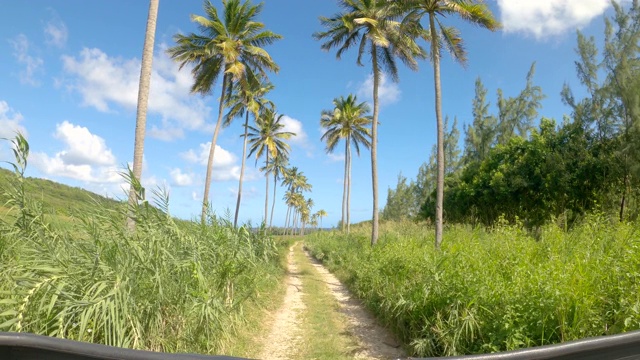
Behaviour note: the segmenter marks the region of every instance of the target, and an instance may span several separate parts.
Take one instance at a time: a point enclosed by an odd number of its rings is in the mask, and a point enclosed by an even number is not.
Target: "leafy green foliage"
[[[486,225],[491,225],[501,218],[513,223],[518,219],[523,219],[528,228],[537,227],[552,219],[562,218],[570,222],[597,206],[600,196],[608,190],[607,177],[609,166],[598,159],[599,146],[590,139],[581,127],[569,122],[558,129],[553,120],[543,119],[539,130],[533,131],[529,141],[519,137],[512,138],[509,144],[495,148],[484,161],[466,167],[459,178],[449,180],[445,200],[445,212],[450,222],[479,222]],[[424,217],[432,217],[434,205],[427,201],[422,209]]]
[[[509,225],[504,221],[488,230],[457,225],[448,229],[440,251],[432,249],[433,233],[424,225],[409,222],[382,224],[379,246],[371,247],[367,241],[366,227],[354,228],[350,237],[334,232],[316,233],[308,239],[306,245],[314,256],[324,261],[377,316],[380,321],[394,330],[416,356],[444,356],[509,350],[622,332],[640,328],[640,242],[638,238],[639,224],[612,223],[600,215],[589,216],[568,232],[554,225],[541,227],[539,240],[533,239],[520,225]]]
[[[215,352],[241,318],[243,303],[260,289],[278,279],[274,275],[280,271],[277,249],[272,240],[252,231],[250,227],[234,228],[229,222],[210,215],[205,225],[189,222],[176,222],[169,214],[169,201],[167,193],[161,190],[152,191],[154,207],[143,198],[144,190],[136,182],[132,184],[143,200],[129,210],[125,205],[115,208],[104,207],[97,201],[64,228],[54,227],[38,202],[32,199],[22,175],[25,171],[17,171],[10,180],[13,191],[4,191],[10,203],[21,203],[21,210],[8,212],[0,224],[0,330],[5,331],[30,332],[58,337],[140,349],[208,353]],[[136,233],[128,231],[124,225],[127,214],[132,214],[136,224]],[[20,158],[28,158],[19,150],[17,168],[22,169]]]

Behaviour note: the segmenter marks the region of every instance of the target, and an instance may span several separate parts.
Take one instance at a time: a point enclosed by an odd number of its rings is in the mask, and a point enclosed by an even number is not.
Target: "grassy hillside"
[[[36,178],[26,178],[25,186],[26,193],[33,199],[43,204],[43,212],[60,216],[69,216],[84,213],[98,204],[98,205],[107,209],[115,209],[122,204],[121,202],[96,194],[80,188],[72,187],[44,179]],[[0,168],[0,189],[8,189],[12,181],[15,181],[13,172],[5,169]],[[4,191],[0,191],[0,207],[1,209],[8,199]]]
[[[2,169],[0,173],[0,191],[4,205],[9,201],[19,205],[13,211],[0,210],[0,331],[25,332],[116,346],[167,352],[189,352],[211,354],[234,347],[229,345],[246,320],[245,305],[260,306],[259,295],[276,288],[284,273],[280,261],[283,250],[269,237],[245,227],[234,228],[226,221],[210,216],[206,223],[178,221],[167,215],[162,205],[168,206],[168,199],[155,193],[152,200],[160,203],[160,209],[146,203],[126,209],[121,203],[86,191],[39,179],[21,179]],[[28,156],[26,141],[20,138],[16,163],[24,165]],[[130,215],[136,224],[135,232],[125,229],[125,217]]]

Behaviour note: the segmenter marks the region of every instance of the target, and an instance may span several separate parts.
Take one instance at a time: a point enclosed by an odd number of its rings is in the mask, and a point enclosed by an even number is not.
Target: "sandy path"
[[[275,315],[273,324],[269,335],[265,340],[260,359],[271,359],[275,360],[286,359],[291,359],[291,354],[296,353],[296,349],[302,337],[300,333],[300,324],[298,316],[306,307],[302,300],[302,283],[296,262],[294,260],[294,246],[289,248],[288,261],[288,275],[286,279],[287,287],[284,301],[282,306]]]
[[[379,360],[398,359],[406,356],[399,343],[392,334],[378,324],[373,316],[365,310],[357,299],[353,298],[346,288],[320,263],[306,253],[306,260],[310,262],[320,275],[315,280],[324,282],[331,293],[336,299],[339,305],[339,310],[348,323],[346,327],[348,335],[356,341],[357,347],[353,353],[355,359],[372,359]],[[288,263],[287,289],[282,307],[274,314],[271,329],[263,344],[263,349],[259,359],[273,360],[288,359],[294,359],[298,348],[305,337],[301,332],[300,314],[304,311],[313,311],[313,309],[308,309],[303,301],[303,290],[298,265],[294,259],[294,251],[299,251],[300,246],[296,244],[289,248]]]
[[[357,340],[358,348],[354,355],[355,359],[395,359],[407,357],[396,338],[386,329],[379,325],[375,319],[368,311],[364,309],[361,303],[351,295],[344,285],[319,262],[312,258],[307,252],[307,257],[326,283],[329,289],[340,305],[340,310],[347,319],[348,323],[348,330],[353,337]]]

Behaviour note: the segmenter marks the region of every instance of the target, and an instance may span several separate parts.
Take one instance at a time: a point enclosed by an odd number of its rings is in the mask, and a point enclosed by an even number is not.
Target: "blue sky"
[[[41,177],[115,197],[124,195],[119,171],[132,159],[139,68],[148,8],[148,1],[114,0],[17,1],[0,0],[0,137],[10,137],[17,129],[26,133],[32,147],[28,175]],[[468,51],[469,65],[464,68],[444,57],[442,64],[443,112],[452,118],[457,115],[460,125],[470,122],[475,79],[480,76],[489,92],[488,98],[493,105],[497,88],[502,88],[506,96],[515,96],[524,87],[526,74],[533,61],[537,62],[535,80],[546,95],[540,115],[560,119],[571,111],[561,103],[559,93],[564,83],[569,83],[578,97],[582,94],[575,72],[576,29],[602,40],[603,16],[612,12],[609,0],[499,0],[487,2],[505,28],[495,34],[446,18],[447,23],[460,27]],[[286,119],[287,129],[298,134],[292,141],[291,162],[308,176],[315,205],[313,212],[323,208],[329,214],[322,224],[333,227],[340,218],[344,153],[326,154],[319,125],[320,111],[331,107],[333,98],[354,92],[363,101],[371,98],[370,66],[357,67],[354,50],[336,61],[334,52],[323,52],[311,35],[321,28],[317,17],[334,15],[338,10],[335,0],[268,0],[259,19],[270,29],[284,38],[267,49],[282,70],[270,78],[276,87],[269,97]],[[199,214],[207,153],[216,113],[219,88],[210,96],[189,95],[192,77],[188,69],[179,70],[163,51],[173,45],[173,34],[196,31],[189,15],[203,13],[200,0],[160,0],[142,183],[149,187],[166,186],[171,192],[171,213],[186,219]],[[413,179],[435,143],[435,125],[432,67],[424,61],[417,72],[401,67],[399,84],[386,80],[382,83],[379,137],[379,178],[381,209],[385,201],[388,187],[395,187],[398,172]],[[218,215],[234,209],[242,146],[240,122],[222,130],[218,141],[211,200]],[[371,177],[369,152],[353,159],[352,222],[371,219]],[[265,181],[250,158],[240,219],[259,222],[264,208]],[[279,200],[273,222],[282,225],[286,208]],[[10,148],[5,144],[0,144],[0,160],[10,160]],[[279,188],[277,198],[281,198],[285,189]]]

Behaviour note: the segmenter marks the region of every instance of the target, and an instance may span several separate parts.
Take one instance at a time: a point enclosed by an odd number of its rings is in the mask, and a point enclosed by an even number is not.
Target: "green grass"
[[[582,224],[567,232],[552,225],[542,228],[536,240],[518,226],[498,225],[488,230],[461,226],[447,227],[441,252],[433,249],[433,230],[423,225],[408,223],[384,225],[380,243],[374,248],[369,247],[369,227],[355,228],[349,238],[334,232],[316,233],[307,240],[307,245],[316,257],[323,260],[378,317],[381,321],[394,330],[417,356],[436,356],[492,352],[553,343],[593,336],[612,334],[640,328],[640,225],[611,222],[604,217],[595,215],[586,218]]]
[[[256,289],[255,295],[244,304],[243,311],[243,320],[237,323],[234,329],[233,334],[226,342],[222,343],[219,352],[231,356],[251,358],[256,358],[262,353],[263,339],[264,335],[270,331],[270,324],[267,320],[269,314],[275,312],[281,307],[286,290],[286,285],[283,280],[285,276],[285,270],[287,267],[287,256],[289,248],[293,243],[294,239],[282,237],[277,237],[274,239],[278,248],[279,260],[278,270],[273,276],[275,281],[264,281]]]
[[[97,205],[113,210],[119,209],[122,205],[122,202],[112,199],[78,188],[72,187],[54,182],[49,180],[36,178],[25,178],[25,190],[33,200],[37,200],[43,207],[43,211],[50,215],[56,215],[69,217],[77,215],[92,209]],[[0,168],[0,188],[6,188],[14,179],[14,173],[6,169]],[[6,193],[0,192],[0,205],[4,205],[9,198]]]
[[[124,347],[169,352],[217,353],[228,348],[245,321],[245,304],[259,303],[259,295],[275,287],[282,275],[281,255],[274,240],[243,226],[235,230],[227,220],[210,216],[206,224],[178,221],[168,215],[169,198],[162,190],[152,191],[151,207],[146,201],[131,209],[124,206],[103,206],[103,201],[98,199],[77,206],[83,209],[69,221],[51,214],[41,196],[30,192],[30,180],[21,177],[28,154],[26,140],[18,138],[15,144],[20,153],[16,161],[19,171],[2,187],[5,207],[11,210],[0,221],[0,331],[27,332],[57,337]],[[125,229],[125,219],[130,210],[137,224],[135,233]],[[138,184],[132,184],[138,192],[143,192]],[[69,197],[70,204],[77,200]]]

